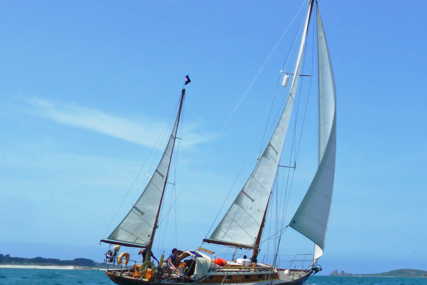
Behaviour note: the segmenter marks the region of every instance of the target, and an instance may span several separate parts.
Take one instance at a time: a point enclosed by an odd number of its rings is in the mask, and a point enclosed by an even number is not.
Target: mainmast
[[[291,87],[287,101],[280,118],[267,146],[260,157],[256,166],[240,192],[227,212],[217,227],[208,239],[202,240],[205,242],[219,244],[241,248],[253,249],[252,259],[256,259],[257,257],[266,215],[271,193],[279,165],[291,116],[297,90],[306,38],[308,28],[314,0],[310,0],[299,52],[297,60]]]
[[[257,260],[260,249],[259,246],[261,241],[262,233],[264,228],[267,211],[271,196],[270,197],[267,204],[267,208],[265,212],[264,213],[263,219],[260,228],[259,233],[255,242],[255,247],[254,247],[252,255],[251,260],[253,263],[257,263]]]
[[[298,81],[302,62],[303,53],[305,48],[306,38],[308,32],[312,11],[314,0],[310,0],[308,7],[308,11],[307,13],[305,25],[302,36],[301,41],[298,57],[295,68],[294,75],[292,82],[289,96],[288,101],[290,99],[294,102],[294,97],[297,90]],[[257,262],[257,258],[259,253],[259,247],[261,240],[262,233],[264,228],[267,210],[269,204],[270,198],[269,199],[267,205],[259,230],[259,232],[256,239],[255,244],[251,258],[252,262]],[[286,111],[286,105],[285,109]]]

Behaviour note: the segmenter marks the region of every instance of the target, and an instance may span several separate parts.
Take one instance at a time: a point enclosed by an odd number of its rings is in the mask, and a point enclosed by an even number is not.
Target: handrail
[[[302,262],[301,264],[301,268],[302,270],[306,270],[314,265],[313,260],[313,258],[308,259],[307,256],[313,256],[313,254],[295,254],[293,257],[293,259],[289,261],[290,263],[288,268],[291,269],[293,265],[295,266],[294,270],[296,270],[296,265],[294,265],[295,262]],[[305,267],[304,268],[304,263],[308,261],[310,261],[309,265]],[[300,257],[301,257],[302,255],[302,259],[296,259]]]

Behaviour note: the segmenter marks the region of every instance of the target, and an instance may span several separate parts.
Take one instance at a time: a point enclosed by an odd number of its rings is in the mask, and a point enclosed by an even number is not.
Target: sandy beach
[[[45,266],[41,265],[0,265],[0,268],[9,269],[41,269],[60,270],[75,270],[84,269],[88,270],[89,269],[94,269],[92,268],[81,267],[73,266],[61,266],[49,265]]]

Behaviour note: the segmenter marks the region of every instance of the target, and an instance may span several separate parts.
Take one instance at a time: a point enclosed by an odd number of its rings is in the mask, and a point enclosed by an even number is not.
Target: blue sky
[[[301,6],[303,1],[272,1],[265,3],[254,1],[161,1],[0,1],[0,121],[0,253],[28,257],[41,256],[61,258],[89,257],[101,262],[106,246],[98,246],[99,240],[106,237],[140,194],[162,145],[156,138],[166,133],[173,118],[184,76],[190,74],[193,82],[188,86],[178,164],[175,181],[177,194],[183,192],[168,221],[169,230],[160,229],[159,247],[196,248],[205,236],[233,183],[231,198],[236,194],[254,165],[261,143],[258,131],[264,128],[266,115],[276,88],[277,80],[301,17],[297,18],[227,124],[227,120]],[[425,1],[319,1],[334,68],[338,100],[338,140],[335,190],[325,254],[321,260],[325,275],[336,269],[357,273],[377,272],[403,268],[427,269],[425,265],[427,231],[425,225],[427,195],[425,191],[426,147],[426,99],[423,85],[427,64],[425,31],[427,26]],[[295,210],[314,174],[316,165],[316,102],[308,106],[309,114],[303,136],[308,150],[300,155],[289,215]],[[288,230],[282,254],[290,254],[296,240],[302,240],[300,244],[312,246],[296,233]],[[128,191],[142,167],[141,174],[132,189]],[[290,69],[294,61],[289,60],[285,68]],[[225,202],[227,208],[233,197]]]

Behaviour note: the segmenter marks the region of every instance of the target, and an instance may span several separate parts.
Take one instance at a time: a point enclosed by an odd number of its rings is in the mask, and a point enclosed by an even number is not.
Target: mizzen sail
[[[103,242],[120,244],[124,244],[129,246],[146,247],[151,246],[162,201],[164,190],[166,185],[171,161],[178,128],[183,100],[185,93],[185,88],[182,91],[179,110],[167,145],[163,155],[147,186],[137,201],[123,220],[109,236],[107,240],[102,240]]]
[[[336,141],[336,98],[335,83],[331,61],[319,9],[317,9],[317,30],[318,52],[319,86],[319,165],[314,178],[303,200],[291,221],[290,226],[314,242],[315,246],[314,259],[317,260],[323,253],[327,231],[329,216],[331,205],[335,171]]]

